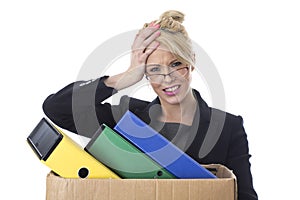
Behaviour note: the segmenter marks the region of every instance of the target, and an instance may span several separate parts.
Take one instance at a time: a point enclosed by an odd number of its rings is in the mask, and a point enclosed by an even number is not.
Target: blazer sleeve
[[[228,158],[226,162],[228,167],[232,169],[237,178],[238,192],[238,200],[257,200],[258,198],[253,186],[252,175],[250,169],[251,165],[249,160],[251,156],[249,153],[249,150],[247,136],[243,126],[243,120],[241,116],[238,116],[232,126],[232,130],[230,142],[230,146],[228,154]]]
[[[43,104],[43,110],[47,117],[57,125],[65,129],[70,131],[87,137],[91,137],[95,131],[99,128],[99,125],[103,123],[107,123],[107,125],[112,125],[113,121],[113,116],[111,106],[111,104],[102,102],[117,92],[117,91],[112,88],[105,85],[104,80],[109,76],[105,76],[98,79],[86,81],[78,81],[70,84],[60,90],[56,93],[52,94],[46,98]]]

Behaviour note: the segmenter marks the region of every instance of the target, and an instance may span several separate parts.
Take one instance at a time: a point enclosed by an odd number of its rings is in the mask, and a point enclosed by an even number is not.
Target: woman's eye
[[[153,67],[155,66],[151,67],[148,67],[147,71],[150,73],[155,73],[160,72],[160,67],[156,66],[158,67]]]
[[[172,62],[171,67],[177,67],[181,65],[182,65],[182,63],[178,61],[173,63]]]

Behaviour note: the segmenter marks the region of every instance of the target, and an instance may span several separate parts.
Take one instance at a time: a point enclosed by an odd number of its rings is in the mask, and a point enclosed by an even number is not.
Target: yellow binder
[[[42,162],[46,165],[53,171],[62,177],[67,178],[121,178],[113,172],[104,165],[89,154],[78,144],[64,133],[59,128],[55,127],[48,121],[43,117],[35,128],[27,138],[27,141],[33,150]]]

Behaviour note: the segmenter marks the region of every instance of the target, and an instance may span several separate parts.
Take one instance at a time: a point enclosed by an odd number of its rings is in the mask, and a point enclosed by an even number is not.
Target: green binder
[[[132,144],[125,139],[120,135],[110,128],[107,125],[103,124],[100,129],[96,132],[88,144],[86,145],[85,150],[98,160],[104,164],[116,173],[123,178],[136,178],[151,179],[155,178],[164,179],[176,178],[145,154],[138,149]]]

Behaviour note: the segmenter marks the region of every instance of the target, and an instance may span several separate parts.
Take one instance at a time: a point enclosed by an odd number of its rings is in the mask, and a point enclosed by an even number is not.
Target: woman
[[[127,110],[131,111],[183,150],[201,164],[220,163],[233,170],[237,177],[238,185],[238,196],[240,200],[257,199],[256,193],[253,187],[250,168],[248,144],[247,137],[243,127],[243,121],[240,116],[236,116],[208,107],[197,90],[191,88],[191,78],[194,67],[194,55],[191,42],[182,24],[184,16],[180,11],[167,11],[157,20],[145,25],[137,35],[132,46],[130,67],[125,72],[112,76],[105,76],[93,81],[85,82],[81,81],[70,84],[55,94],[50,95],[44,102],[43,107],[45,114],[55,123],[61,127],[84,136],[91,137],[98,128],[103,122],[112,128]],[[149,102],[132,98],[128,96],[123,96],[117,106],[102,102],[119,91],[135,84],[142,80],[145,75],[157,95],[156,100]],[[201,147],[204,143],[206,137],[211,135],[218,136],[210,151],[205,154],[201,153]]]

